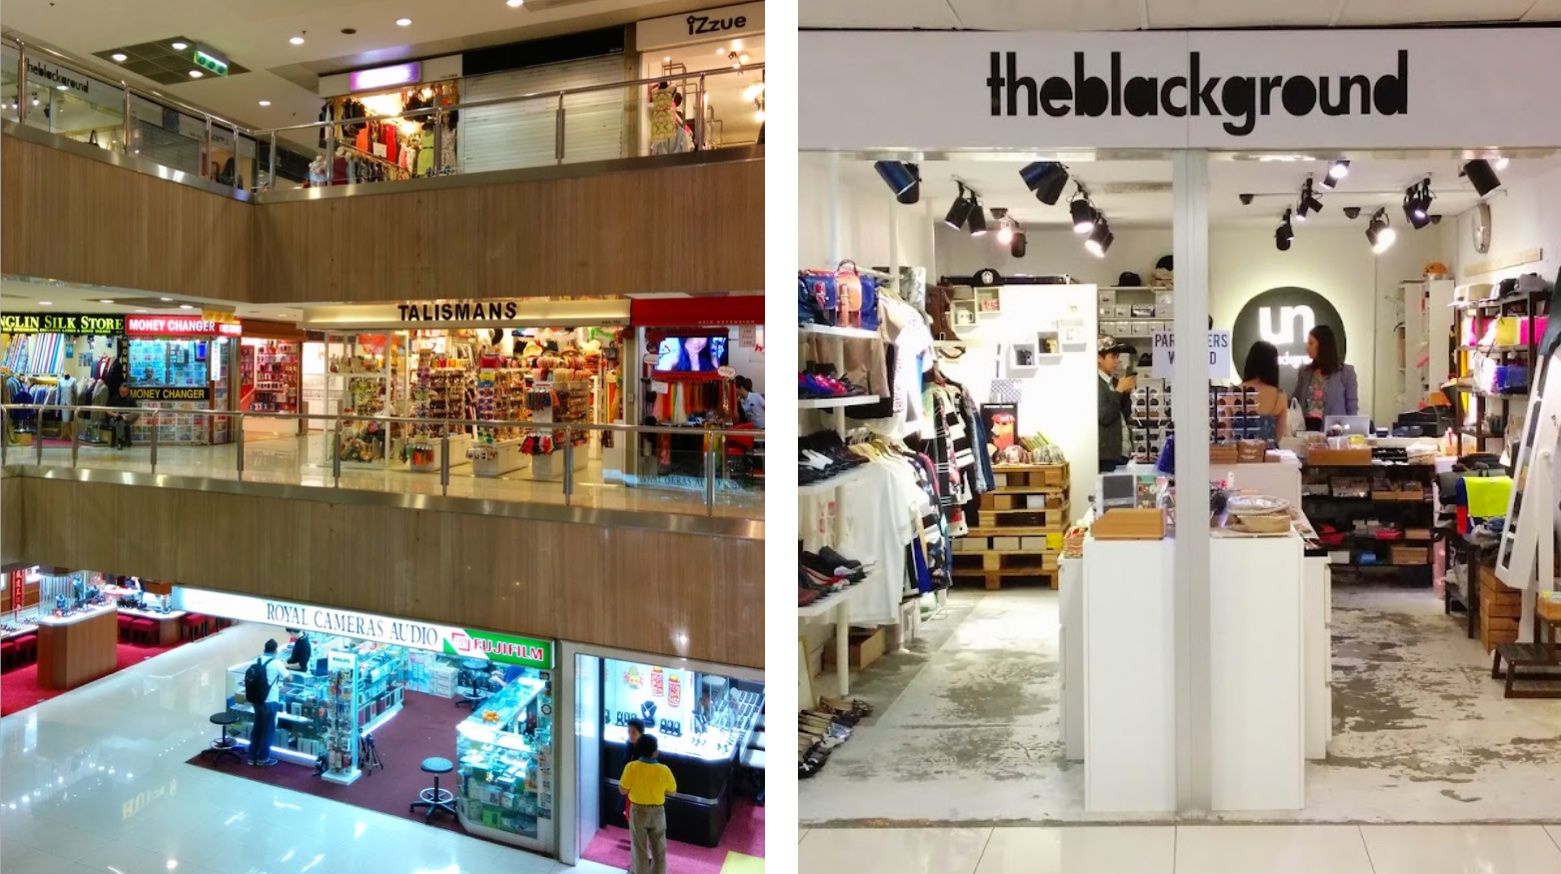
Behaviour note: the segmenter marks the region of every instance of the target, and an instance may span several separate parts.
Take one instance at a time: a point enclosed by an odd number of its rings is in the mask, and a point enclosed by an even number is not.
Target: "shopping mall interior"
[[[1176,50],[1138,35],[867,33],[874,11],[819,9],[804,13],[802,90],[839,79],[845,55],[875,72],[832,95],[828,130],[804,109],[799,178],[799,700],[799,795],[803,871],[849,854],[927,871],[1527,871],[1559,866],[1561,729],[1554,650],[1545,642],[1561,615],[1550,577],[1548,497],[1522,501],[1525,466],[1547,464],[1549,301],[1561,274],[1561,155],[1552,146],[1496,147],[1511,130],[1418,148],[1351,148],[1349,127],[1263,135],[1260,148],[1144,149],[1159,133],[1108,120],[1090,141],[1084,127],[1007,127],[1003,99],[1032,85],[1055,120],[1057,78],[1015,79],[1013,53],[1037,67],[1051,39],[1117,82]],[[940,55],[956,66],[990,51],[994,85],[968,101],[897,59]],[[1207,441],[1210,486],[1207,523],[1177,500],[1178,441]],[[950,4],[958,26],[926,11],[927,29],[1024,27],[991,19],[992,4]],[[1209,527],[1198,589],[1186,574],[1189,518]],[[1208,357],[1176,358],[1178,341],[1208,336]],[[1218,34],[1193,47],[1232,66]],[[1282,66],[1308,53],[1310,31],[1284,50]],[[1371,34],[1344,53],[1370,58]]]
[[[172,4],[75,9],[44,2],[11,2],[0,14],[0,128],[5,196],[0,212],[0,480],[5,508],[0,543],[0,867],[7,871],[222,871],[356,871],[620,871],[638,867],[620,780],[632,760],[630,726],[644,727],[677,785],[663,796],[667,863],[674,872],[744,874],[765,868],[763,604],[766,342],[762,291],[765,68],[764,3],[596,2],[583,6],[495,1],[437,10],[328,2],[287,10]]]

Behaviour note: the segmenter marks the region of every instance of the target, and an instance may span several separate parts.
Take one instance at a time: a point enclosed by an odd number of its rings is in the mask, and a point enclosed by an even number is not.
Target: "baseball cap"
[[[1109,335],[1103,335],[1098,339],[1097,348],[1097,355],[1101,356],[1109,354],[1125,352],[1132,348],[1129,345],[1120,343]]]

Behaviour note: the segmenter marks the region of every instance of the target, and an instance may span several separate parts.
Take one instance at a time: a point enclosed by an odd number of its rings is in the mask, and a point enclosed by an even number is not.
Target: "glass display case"
[[[732,775],[738,755],[744,747],[764,708],[763,684],[735,680],[718,674],[603,658],[602,709],[602,823],[625,824],[617,780],[630,758],[627,742],[627,723],[638,718],[658,740],[659,760],[673,771],[679,791],[667,801],[669,838],[707,846],[717,845],[729,814]]]
[[[232,338],[212,336],[189,339],[131,338],[128,343],[127,378],[132,390],[153,391],[153,395],[140,398],[139,406],[160,408],[157,425],[159,442],[166,444],[222,444],[230,440],[231,419],[225,416],[198,416],[193,411],[205,409],[230,410],[228,354],[238,341]],[[151,417],[142,416],[132,425],[131,434],[133,442],[151,442]],[[156,393],[168,393],[160,398]]]
[[[477,706],[472,715],[457,726],[458,785],[457,808],[462,825],[475,835],[551,853],[554,793],[553,778],[553,710],[550,672],[527,671]]]
[[[281,761],[312,767],[327,750],[326,734],[331,704],[326,676],[289,671],[279,694],[282,707],[272,739],[272,756]],[[240,747],[247,749],[254,722],[254,707],[246,700],[244,692],[244,673],[254,660],[250,659],[229,668],[227,683],[227,707],[238,715],[238,720],[229,729],[229,734],[238,740]]]

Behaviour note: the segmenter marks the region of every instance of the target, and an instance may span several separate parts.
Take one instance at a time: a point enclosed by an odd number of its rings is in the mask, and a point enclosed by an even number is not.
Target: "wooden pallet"
[[[980,580],[988,590],[1000,589],[1003,579],[1030,579],[1043,580],[1049,588],[1055,588],[1057,568],[1060,552],[1055,550],[1002,551],[992,551],[977,553],[953,553],[952,575],[956,582]]]
[[[955,585],[966,583],[972,584],[979,582],[988,590],[1000,590],[1005,579],[1011,584],[1017,582],[1033,582],[1043,585],[1047,588],[1057,589],[1057,570],[1026,569],[1004,570],[956,569],[952,572]]]

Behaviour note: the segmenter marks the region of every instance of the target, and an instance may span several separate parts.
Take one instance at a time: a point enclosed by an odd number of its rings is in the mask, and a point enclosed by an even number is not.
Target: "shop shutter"
[[[461,171],[467,173],[555,164],[555,115],[558,103],[555,98],[460,111],[457,146]],[[624,61],[622,55],[609,55],[471,77],[462,81],[462,103],[580,87],[625,80]],[[565,101],[565,161],[571,163],[619,158],[624,155],[625,90],[617,88],[568,96]]]

